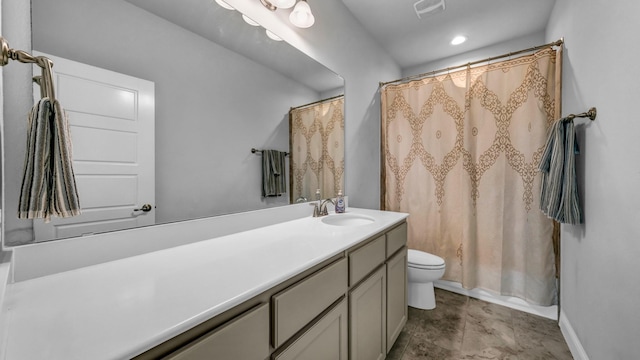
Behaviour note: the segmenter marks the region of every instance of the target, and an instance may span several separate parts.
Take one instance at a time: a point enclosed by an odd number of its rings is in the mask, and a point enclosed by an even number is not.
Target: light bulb
[[[282,41],[282,39],[269,30],[267,28],[266,30],[266,35],[271,39],[275,41]]]
[[[259,24],[247,16],[243,14],[242,17],[244,21],[248,24],[252,26],[259,26]]]
[[[314,17],[309,6],[305,0],[300,0],[295,6],[289,17],[292,24],[300,28],[307,28],[313,25],[315,21]]]
[[[226,9],[231,10],[236,10],[233,7],[224,1],[222,0],[215,0],[217,4]]]
[[[277,8],[286,9],[290,8],[294,6],[296,2],[296,0],[273,0],[272,2]]]
[[[454,37],[451,42],[452,45],[458,45],[464,43],[467,39],[465,36],[459,35],[455,37]]]

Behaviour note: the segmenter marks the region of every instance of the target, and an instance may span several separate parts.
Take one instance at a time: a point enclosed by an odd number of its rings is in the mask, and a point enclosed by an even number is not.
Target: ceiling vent
[[[441,12],[445,10],[445,0],[420,0],[416,2],[415,1],[414,6],[415,12],[419,19]]]

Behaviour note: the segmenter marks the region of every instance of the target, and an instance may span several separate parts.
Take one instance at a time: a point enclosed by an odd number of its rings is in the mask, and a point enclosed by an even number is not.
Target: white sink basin
[[[365,215],[357,214],[336,214],[323,217],[321,221],[327,225],[340,226],[358,226],[370,224],[376,221],[374,218]]]

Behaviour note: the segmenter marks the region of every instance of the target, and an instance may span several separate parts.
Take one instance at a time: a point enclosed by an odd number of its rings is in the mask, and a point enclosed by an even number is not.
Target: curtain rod
[[[331,97],[313,102],[295,107],[291,107],[289,111],[302,108],[308,106],[320,103],[331,100],[339,98],[344,96],[344,94],[340,94],[342,95],[339,95]]]
[[[416,75],[407,76],[396,80],[385,82],[380,82],[379,87],[394,83],[402,82],[410,80],[425,78],[439,73],[446,72],[457,69],[465,67],[479,64],[511,56],[534,51],[545,48],[553,46],[561,46],[565,40],[562,38],[557,41],[521,50],[513,52],[506,53],[498,56],[491,57],[484,59],[466,63],[455,66],[445,68]]]

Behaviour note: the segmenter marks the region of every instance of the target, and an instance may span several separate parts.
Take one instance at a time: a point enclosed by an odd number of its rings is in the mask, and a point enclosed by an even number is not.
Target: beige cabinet
[[[406,245],[407,241],[407,225],[408,224],[404,223],[391,230],[386,233],[386,256],[387,258],[391,257],[394,253]]]
[[[386,262],[387,300],[387,320],[386,324],[387,348],[387,352],[391,349],[405,325],[408,317],[407,288],[407,250],[404,246],[402,250],[397,253]]]
[[[386,281],[385,266],[381,266],[363,282],[351,291],[349,295],[349,301],[350,313],[349,317],[350,325],[350,360],[373,359],[383,360],[386,356]]]
[[[277,294],[272,297],[273,315],[273,346],[277,348],[308,324],[344,294],[347,290],[347,259],[343,258],[313,275]]]
[[[194,341],[165,358],[173,360],[201,360],[218,358],[223,359],[264,360],[269,354],[269,304],[263,304],[237,317],[208,334]]]
[[[349,253],[350,289],[349,293],[350,359],[355,360],[365,359],[369,360],[385,358],[387,353],[397,339],[407,321],[408,310],[407,297],[407,233],[406,222],[376,238]]]
[[[328,359],[337,360],[348,360],[348,341],[347,337],[348,321],[347,317],[348,315],[347,300],[344,298],[312,326],[281,351],[273,355],[271,359],[278,360],[292,360],[296,359],[315,360],[324,360]]]
[[[365,245],[350,253],[348,257],[349,259],[349,286],[354,286],[363,279],[385,261],[385,235],[382,235],[369,242]]]
[[[381,233],[314,266],[243,303],[138,356],[136,360],[156,359],[160,358],[178,360],[223,359],[261,360],[326,359],[337,360],[384,359],[405,325],[407,318],[407,250],[406,246],[407,230],[405,222],[388,231]]]

